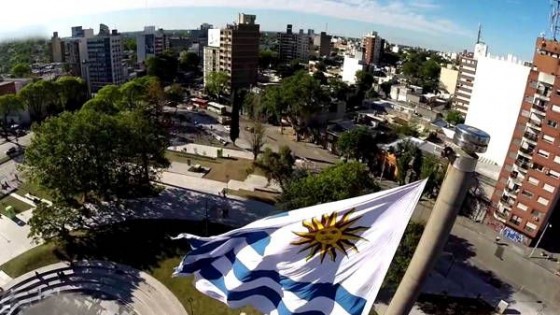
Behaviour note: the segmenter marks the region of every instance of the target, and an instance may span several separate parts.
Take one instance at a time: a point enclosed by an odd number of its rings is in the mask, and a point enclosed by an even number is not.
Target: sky
[[[391,42],[448,51],[473,50],[479,23],[482,24],[482,40],[487,43],[491,54],[496,55],[514,54],[525,60],[531,60],[536,37],[543,33],[549,36],[550,0],[331,0],[90,0],[18,0],[3,3],[2,14],[0,21],[0,39],[12,39],[27,36],[50,36],[54,30],[62,36],[69,36],[71,26],[80,25],[98,31],[100,22],[120,31],[139,31],[147,24],[166,29],[193,29],[205,22],[220,27],[235,20],[238,12],[257,14],[257,21],[265,31],[284,31],[287,24],[293,24],[294,29],[313,29],[317,32],[326,31],[330,34],[357,37],[375,31]]]

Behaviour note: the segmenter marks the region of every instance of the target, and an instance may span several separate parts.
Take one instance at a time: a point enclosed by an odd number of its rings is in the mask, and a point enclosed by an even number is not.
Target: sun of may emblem
[[[362,226],[354,227],[350,226],[362,217],[358,216],[350,220],[350,216],[356,209],[351,209],[338,220],[338,213],[334,212],[329,215],[322,215],[321,219],[315,218],[303,221],[302,225],[309,231],[305,232],[292,232],[301,238],[291,243],[293,245],[306,245],[299,252],[310,250],[307,260],[309,260],[319,253],[322,263],[327,253],[334,262],[337,256],[337,250],[348,256],[348,248],[358,251],[354,243],[363,238],[357,234],[368,228]]]

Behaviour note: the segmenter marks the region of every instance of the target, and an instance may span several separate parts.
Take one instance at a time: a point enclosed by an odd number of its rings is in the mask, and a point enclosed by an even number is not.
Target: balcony
[[[530,162],[528,161],[526,161],[519,159],[517,160],[516,160],[515,164],[518,168],[520,170],[525,173],[527,172],[530,167]]]
[[[542,102],[536,102],[532,104],[531,111],[532,112],[538,115],[545,116],[546,114],[546,110],[547,108],[546,103]]]
[[[536,145],[538,138],[538,134],[536,133],[529,132],[525,132],[523,136],[524,139],[528,142],[532,144]]]
[[[527,126],[529,127],[536,130],[540,131],[542,126],[542,122],[543,121],[532,118],[528,120]]]
[[[534,151],[534,147],[532,146],[525,146],[521,145],[519,149],[519,154],[527,158],[531,159]]]

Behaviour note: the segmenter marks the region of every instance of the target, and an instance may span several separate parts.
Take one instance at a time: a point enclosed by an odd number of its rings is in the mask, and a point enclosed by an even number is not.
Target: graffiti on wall
[[[524,243],[525,237],[524,235],[508,227],[504,227],[501,231],[500,234],[504,236],[506,238],[512,241],[520,243]]]

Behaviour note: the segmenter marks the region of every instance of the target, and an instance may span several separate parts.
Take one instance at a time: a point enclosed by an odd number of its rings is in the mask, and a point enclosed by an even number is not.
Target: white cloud
[[[252,9],[276,9],[318,14],[332,17],[348,19],[435,35],[451,34],[458,35],[470,35],[464,29],[452,21],[441,17],[430,17],[422,13],[429,9],[433,9],[437,6],[428,0],[413,0],[407,3],[397,0],[382,3],[378,0],[247,0],[93,0],[55,0],[51,1],[39,0],[18,0],[5,3],[2,12],[10,12],[10,14],[4,14],[0,22],[0,29],[7,30],[20,28],[29,25],[37,25],[64,18],[130,9],[138,9],[176,7],[211,7],[218,6],[222,7],[243,8],[248,12]]]

